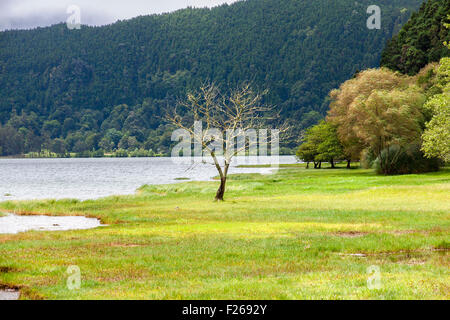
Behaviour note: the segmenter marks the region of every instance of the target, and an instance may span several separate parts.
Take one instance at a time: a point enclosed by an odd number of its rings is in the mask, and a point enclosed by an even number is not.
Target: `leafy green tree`
[[[349,169],[351,161],[356,161],[360,160],[363,150],[369,147],[366,142],[362,140],[355,130],[358,120],[355,116],[353,109],[358,108],[358,104],[362,101],[366,100],[375,90],[384,90],[389,91],[395,88],[402,87],[406,87],[413,81],[407,77],[398,74],[387,69],[369,69],[357,73],[353,78],[341,84],[340,88],[330,92],[330,96],[331,102],[327,117],[327,121],[337,127],[337,133],[340,141],[343,147],[344,158],[347,160]]]
[[[110,137],[106,136],[105,136],[100,140],[99,145],[99,147],[106,151],[111,151],[115,148],[115,144]]]
[[[335,166],[335,160],[343,158],[343,152],[341,144],[337,136],[336,127],[331,124],[324,121],[321,121],[319,124],[313,127],[309,131],[310,138],[311,143],[315,143],[317,147],[317,153],[315,157],[316,162],[329,162],[332,168],[336,167]]]
[[[86,148],[88,151],[92,151],[97,150],[99,146],[98,145],[101,137],[100,134],[93,132],[88,134],[87,135],[85,140]]]
[[[58,120],[48,120],[50,121],[45,121],[43,125],[43,131],[49,134],[50,137],[53,138],[58,137],[60,134],[61,129],[61,125]]]
[[[70,132],[76,129],[76,124],[73,118],[69,117],[65,119],[64,120],[62,128],[62,132],[63,136],[67,136],[69,132]]]
[[[88,147],[86,143],[82,140],[77,140],[74,145],[72,150],[77,153],[81,153],[80,154],[88,150]]]
[[[4,127],[0,126],[0,146],[2,150],[2,155],[8,156],[9,155],[18,155],[23,152],[24,144],[24,138],[21,133],[11,126],[8,125]]]
[[[303,142],[299,147],[296,153],[297,158],[303,161],[307,164],[306,168],[309,169],[309,166],[310,162],[315,162],[316,157],[317,153],[317,146],[313,144],[310,142]]]
[[[57,138],[53,140],[50,145],[50,151],[59,155],[65,154],[66,152],[65,142],[63,139]]]
[[[128,149],[130,150],[134,150],[139,148],[139,143],[136,137],[135,136],[131,136],[129,137],[128,138]]]
[[[333,169],[335,166],[335,160],[341,159],[343,156],[343,150],[340,142],[338,138],[335,126],[322,120],[320,123],[308,129],[305,136],[305,141],[299,148],[296,155],[303,161],[307,162],[307,167],[309,167],[309,162],[314,161],[315,167],[316,169],[323,162],[330,162]]]
[[[443,58],[441,61],[437,77],[442,87],[442,93],[432,96],[425,105],[425,108],[431,111],[433,115],[432,119],[426,124],[426,129],[422,136],[423,142],[422,149],[429,158],[437,157],[447,162],[450,161],[450,58]]]
[[[317,124],[318,123],[323,119],[323,115],[316,111],[310,111],[303,116],[301,122],[299,123],[299,127],[301,128],[305,128],[305,129]]]
[[[379,90],[374,90],[370,96],[365,99],[361,99],[352,108],[350,118],[354,118],[354,127],[355,133],[370,149],[374,151],[380,162],[382,172],[386,174],[392,174],[392,168],[400,155],[404,152],[404,148],[420,140],[424,120],[422,109],[425,99],[423,93],[416,87],[412,86],[404,90],[396,89],[391,91]],[[400,146],[393,155],[390,149],[395,146]],[[383,153],[384,149],[388,152]]]
[[[113,143],[113,148],[115,148],[118,144],[122,138],[123,136],[122,132],[113,128],[106,131],[105,137],[109,138],[112,143]]]
[[[338,127],[337,131],[346,155],[368,149],[378,160],[381,172],[385,174],[392,174],[401,169],[396,164],[403,155],[408,150],[414,150],[410,146],[420,143],[426,117],[426,113],[423,107],[426,99],[426,95],[422,88],[415,85],[416,77],[407,77],[385,69],[378,70],[367,70],[360,73],[353,79],[347,81],[337,90],[331,92],[332,102],[327,119]]]

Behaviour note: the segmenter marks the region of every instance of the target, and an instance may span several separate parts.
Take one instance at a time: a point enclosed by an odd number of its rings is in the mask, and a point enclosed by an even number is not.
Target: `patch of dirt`
[[[386,255],[382,257],[382,260],[391,262],[399,264],[412,266],[417,265],[424,265],[431,256],[432,258],[432,252],[409,252],[407,253],[402,253],[394,254],[386,256]]]
[[[144,245],[140,244],[134,244],[118,243],[113,243],[109,245],[112,247],[125,247],[129,248],[134,247],[140,247]]]
[[[338,232],[334,233],[334,235],[345,238],[355,238],[362,237],[370,233],[366,232],[352,231],[348,231],[344,232],[344,231],[342,232]]]
[[[435,233],[444,233],[448,232],[448,231],[440,227],[433,227],[433,228],[426,230],[396,230],[389,232],[389,233],[397,235],[414,234],[414,233],[419,234],[427,235]]]
[[[351,253],[349,254],[341,253],[338,255],[345,256],[360,257],[367,257],[367,255],[363,253]]]
[[[415,258],[405,261],[401,261],[400,263],[412,266],[415,265],[423,265],[427,262],[425,260],[421,259],[413,259]]]
[[[420,256],[424,253],[439,252],[446,254],[450,249],[446,248],[436,248],[432,247],[427,249],[406,250],[392,251],[385,252],[369,253],[338,253],[339,255],[344,256],[365,257],[370,256],[375,257],[379,257],[386,256],[384,257],[395,256],[405,256],[404,260],[414,260],[414,257]],[[420,262],[424,262],[423,259],[415,259],[418,260],[413,263],[416,264],[420,264]]]
[[[14,268],[5,266],[0,266],[0,273],[9,273],[14,271]]]
[[[409,250],[389,251],[388,252],[372,253],[367,255],[375,255],[373,256],[380,255],[387,255],[410,254],[414,254],[430,252],[445,252],[450,250],[450,249],[442,248],[438,248],[430,247],[432,248],[424,249]]]
[[[391,233],[396,235],[400,235],[411,234],[416,233],[419,231],[413,230],[394,230],[396,231],[392,231]]]

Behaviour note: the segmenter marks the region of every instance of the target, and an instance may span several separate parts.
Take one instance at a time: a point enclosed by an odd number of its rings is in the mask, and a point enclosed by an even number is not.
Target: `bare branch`
[[[273,120],[279,118],[272,108],[263,104],[263,98],[267,91],[260,93],[253,91],[250,83],[245,83],[240,87],[231,91],[228,95],[223,95],[215,84],[204,84],[197,92],[189,93],[186,100],[178,102],[177,106],[165,117],[168,122],[178,128],[186,130],[193,138],[195,142],[201,144],[202,148],[210,154],[219,173],[222,182],[216,197],[219,201],[223,196],[229,166],[233,157],[258,143],[258,139],[245,137],[249,130],[263,129],[267,124],[268,120]],[[225,163],[223,169],[217,157],[217,151],[210,145],[214,142],[214,146],[222,146]],[[220,138],[216,134],[213,141],[209,133],[209,129],[218,129],[222,134]],[[199,133],[194,129],[196,120],[206,125]],[[290,127],[283,123],[278,129],[280,134],[288,132]],[[235,149],[235,142],[240,139],[241,144]]]

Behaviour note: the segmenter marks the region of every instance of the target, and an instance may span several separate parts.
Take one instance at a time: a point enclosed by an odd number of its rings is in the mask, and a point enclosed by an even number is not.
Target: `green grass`
[[[0,286],[20,287],[25,299],[297,299],[450,299],[449,251],[450,243],[450,170],[421,175],[377,176],[370,170],[347,170],[343,169],[307,170],[301,167],[281,169],[277,175],[237,175],[229,180],[225,203],[212,202],[218,182],[187,182],[173,185],[143,186],[134,196],[120,196],[91,201],[64,200],[60,201],[0,202],[0,210],[28,214],[81,215],[98,218],[110,226],[84,231],[50,232],[29,232],[16,235],[0,235]],[[82,289],[71,291],[66,288],[67,269],[71,265],[79,265],[82,275]],[[367,268],[374,265],[381,269],[381,289],[369,290]]]

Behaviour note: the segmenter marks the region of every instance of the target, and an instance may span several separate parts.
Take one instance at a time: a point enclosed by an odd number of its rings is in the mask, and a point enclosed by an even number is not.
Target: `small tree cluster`
[[[303,143],[299,148],[296,154],[298,158],[306,162],[309,169],[309,162],[314,162],[314,168],[321,168],[322,162],[329,162],[334,169],[336,160],[340,160],[345,158],[342,146],[338,138],[335,126],[322,120],[320,123],[310,128],[306,131],[303,139]]]

